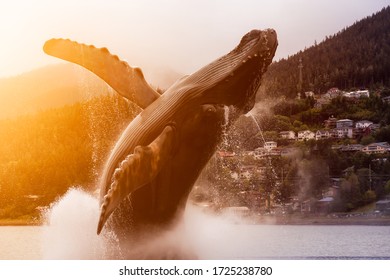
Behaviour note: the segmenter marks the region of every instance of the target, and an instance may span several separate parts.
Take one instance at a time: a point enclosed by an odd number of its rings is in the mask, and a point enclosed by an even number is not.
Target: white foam
[[[43,259],[99,259],[104,258],[105,246],[104,237],[96,235],[96,227],[98,222],[99,212],[99,204],[96,198],[79,189],[72,188],[58,201],[52,205],[45,215],[47,226],[45,226],[42,243],[43,247]]]
[[[72,188],[58,201],[52,205],[45,215],[47,224],[44,228],[42,244],[43,259],[100,259],[113,258],[118,252],[117,244],[112,235],[98,236],[96,230],[99,214],[99,206],[98,199],[80,189]],[[175,227],[154,238],[145,240],[144,244],[137,244],[138,249],[144,252],[164,252],[163,258],[167,258],[181,256],[190,258],[195,257],[202,259],[217,259],[230,258],[235,255],[240,256],[245,255],[242,251],[242,243],[245,238],[245,232],[240,232],[237,221],[243,221],[242,218],[227,216],[219,216],[204,212],[199,208],[189,204],[186,209],[183,220],[178,222]]]

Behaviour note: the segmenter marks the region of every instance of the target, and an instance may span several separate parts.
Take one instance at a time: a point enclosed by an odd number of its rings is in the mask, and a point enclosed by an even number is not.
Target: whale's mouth
[[[260,82],[262,75],[267,69],[273,58],[278,44],[276,32],[271,28],[266,30],[253,30],[244,35],[237,46],[233,50],[184,79],[167,91],[174,91],[182,88],[186,88],[186,94],[192,96],[194,100],[200,100],[201,104],[219,104],[237,107],[240,111],[247,112],[253,107],[255,98]]]

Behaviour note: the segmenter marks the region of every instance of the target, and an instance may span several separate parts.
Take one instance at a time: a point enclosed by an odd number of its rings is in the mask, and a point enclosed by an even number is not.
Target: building
[[[375,132],[380,128],[380,124],[376,124],[374,123],[370,125],[367,127],[367,130],[371,131],[369,132],[371,133]]]
[[[359,90],[357,91],[353,91],[342,94],[346,97],[351,98],[360,98],[364,97],[368,98],[370,95],[369,90]]]
[[[330,131],[324,130],[318,130],[315,135],[315,138],[318,142],[318,140],[329,139],[331,136],[329,132]]]
[[[274,148],[270,150],[269,149],[268,154],[270,156],[281,156],[282,152],[282,149],[280,148]]]
[[[268,141],[264,143],[264,149],[268,150],[269,151],[273,149],[277,148],[277,142],[273,141]]]
[[[309,130],[304,130],[306,131],[299,131],[298,134],[298,141],[304,141],[308,140],[315,139],[315,133]]]
[[[258,159],[267,155],[267,151],[266,149],[262,147],[259,147],[255,149],[254,152],[254,156],[257,160]]]
[[[281,131],[279,134],[281,138],[291,140],[295,140],[296,136],[295,132],[293,131]]]
[[[361,151],[367,154],[381,154],[386,153],[390,151],[390,146],[388,142],[380,142],[376,143],[373,143],[366,146]]]
[[[336,123],[336,128],[346,128],[353,127],[353,121],[349,119],[340,119],[342,120],[337,120]]]
[[[333,197],[325,197],[317,201],[316,205],[316,209],[317,213],[329,213],[333,211],[334,199]]]
[[[383,97],[382,100],[383,102],[390,103],[390,96],[385,96],[387,97]]]
[[[347,138],[354,138],[355,134],[354,129],[351,127],[348,127],[344,128],[339,128],[333,129],[329,132],[331,138],[340,138],[338,139]]]
[[[384,199],[386,200],[380,200],[376,202],[376,210],[379,211],[387,213],[390,213],[390,200],[388,199]]]
[[[332,129],[332,128],[336,128],[336,125],[337,119],[332,116],[333,117],[330,117],[326,120],[324,122],[325,128]]]
[[[373,122],[366,120],[360,120],[362,121],[357,121],[355,124],[355,128],[360,129],[368,128],[369,126],[373,124]]]
[[[281,156],[282,150],[283,149],[277,148],[277,143],[273,141],[268,141],[270,142],[265,142],[264,147],[260,147],[255,149],[254,154],[254,158],[259,159],[263,157],[270,156]]]
[[[332,99],[342,95],[343,93],[342,91],[335,87],[330,89],[329,89],[326,94],[327,95],[328,95],[330,99]]]
[[[341,145],[340,151],[343,152],[356,152],[361,151],[364,147],[363,145],[359,144],[349,144],[347,145]]]

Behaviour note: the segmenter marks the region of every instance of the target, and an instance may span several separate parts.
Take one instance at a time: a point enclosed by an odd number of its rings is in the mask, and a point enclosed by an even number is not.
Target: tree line
[[[293,55],[270,65],[264,77],[263,92],[270,96],[284,96],[290,98],[296,97],[298,92],[299,74],[298,65],[302,60],[302,92],[311,91],[317,94],[321,94],[333,87],[345,90],[364,88],[390,88],[390,6],[374,14],[333,35],[328,37],[323,41]]]

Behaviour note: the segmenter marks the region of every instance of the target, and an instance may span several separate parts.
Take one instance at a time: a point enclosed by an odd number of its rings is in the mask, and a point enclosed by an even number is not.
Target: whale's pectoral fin
[[[127,156],[120,164],[113,174],[111,186],[106,195],[104,196],[101,207],[101,212],[97,232],[99,234],[108,218],[115,209],[125,197],[139,188],[151,181],[160,171],[165,164],[171,157],[174,145],[174,137],[175,131],[174,127],[169,125],[163,131],[152,143],[147,146],[138,146],[134,149],[134,153]]]
[[[45,53],[80,65],[94,73],[101,78],[122,96],[128,99],[144,109],[160,96],[145,80],[141,69],[131,67],[125,62],[120,60],[117,55],[113,55],[105,48],[97,48],[91,45],[80,44],[74,41],[63,39],[52,39],[45,42],[43,49]]]

